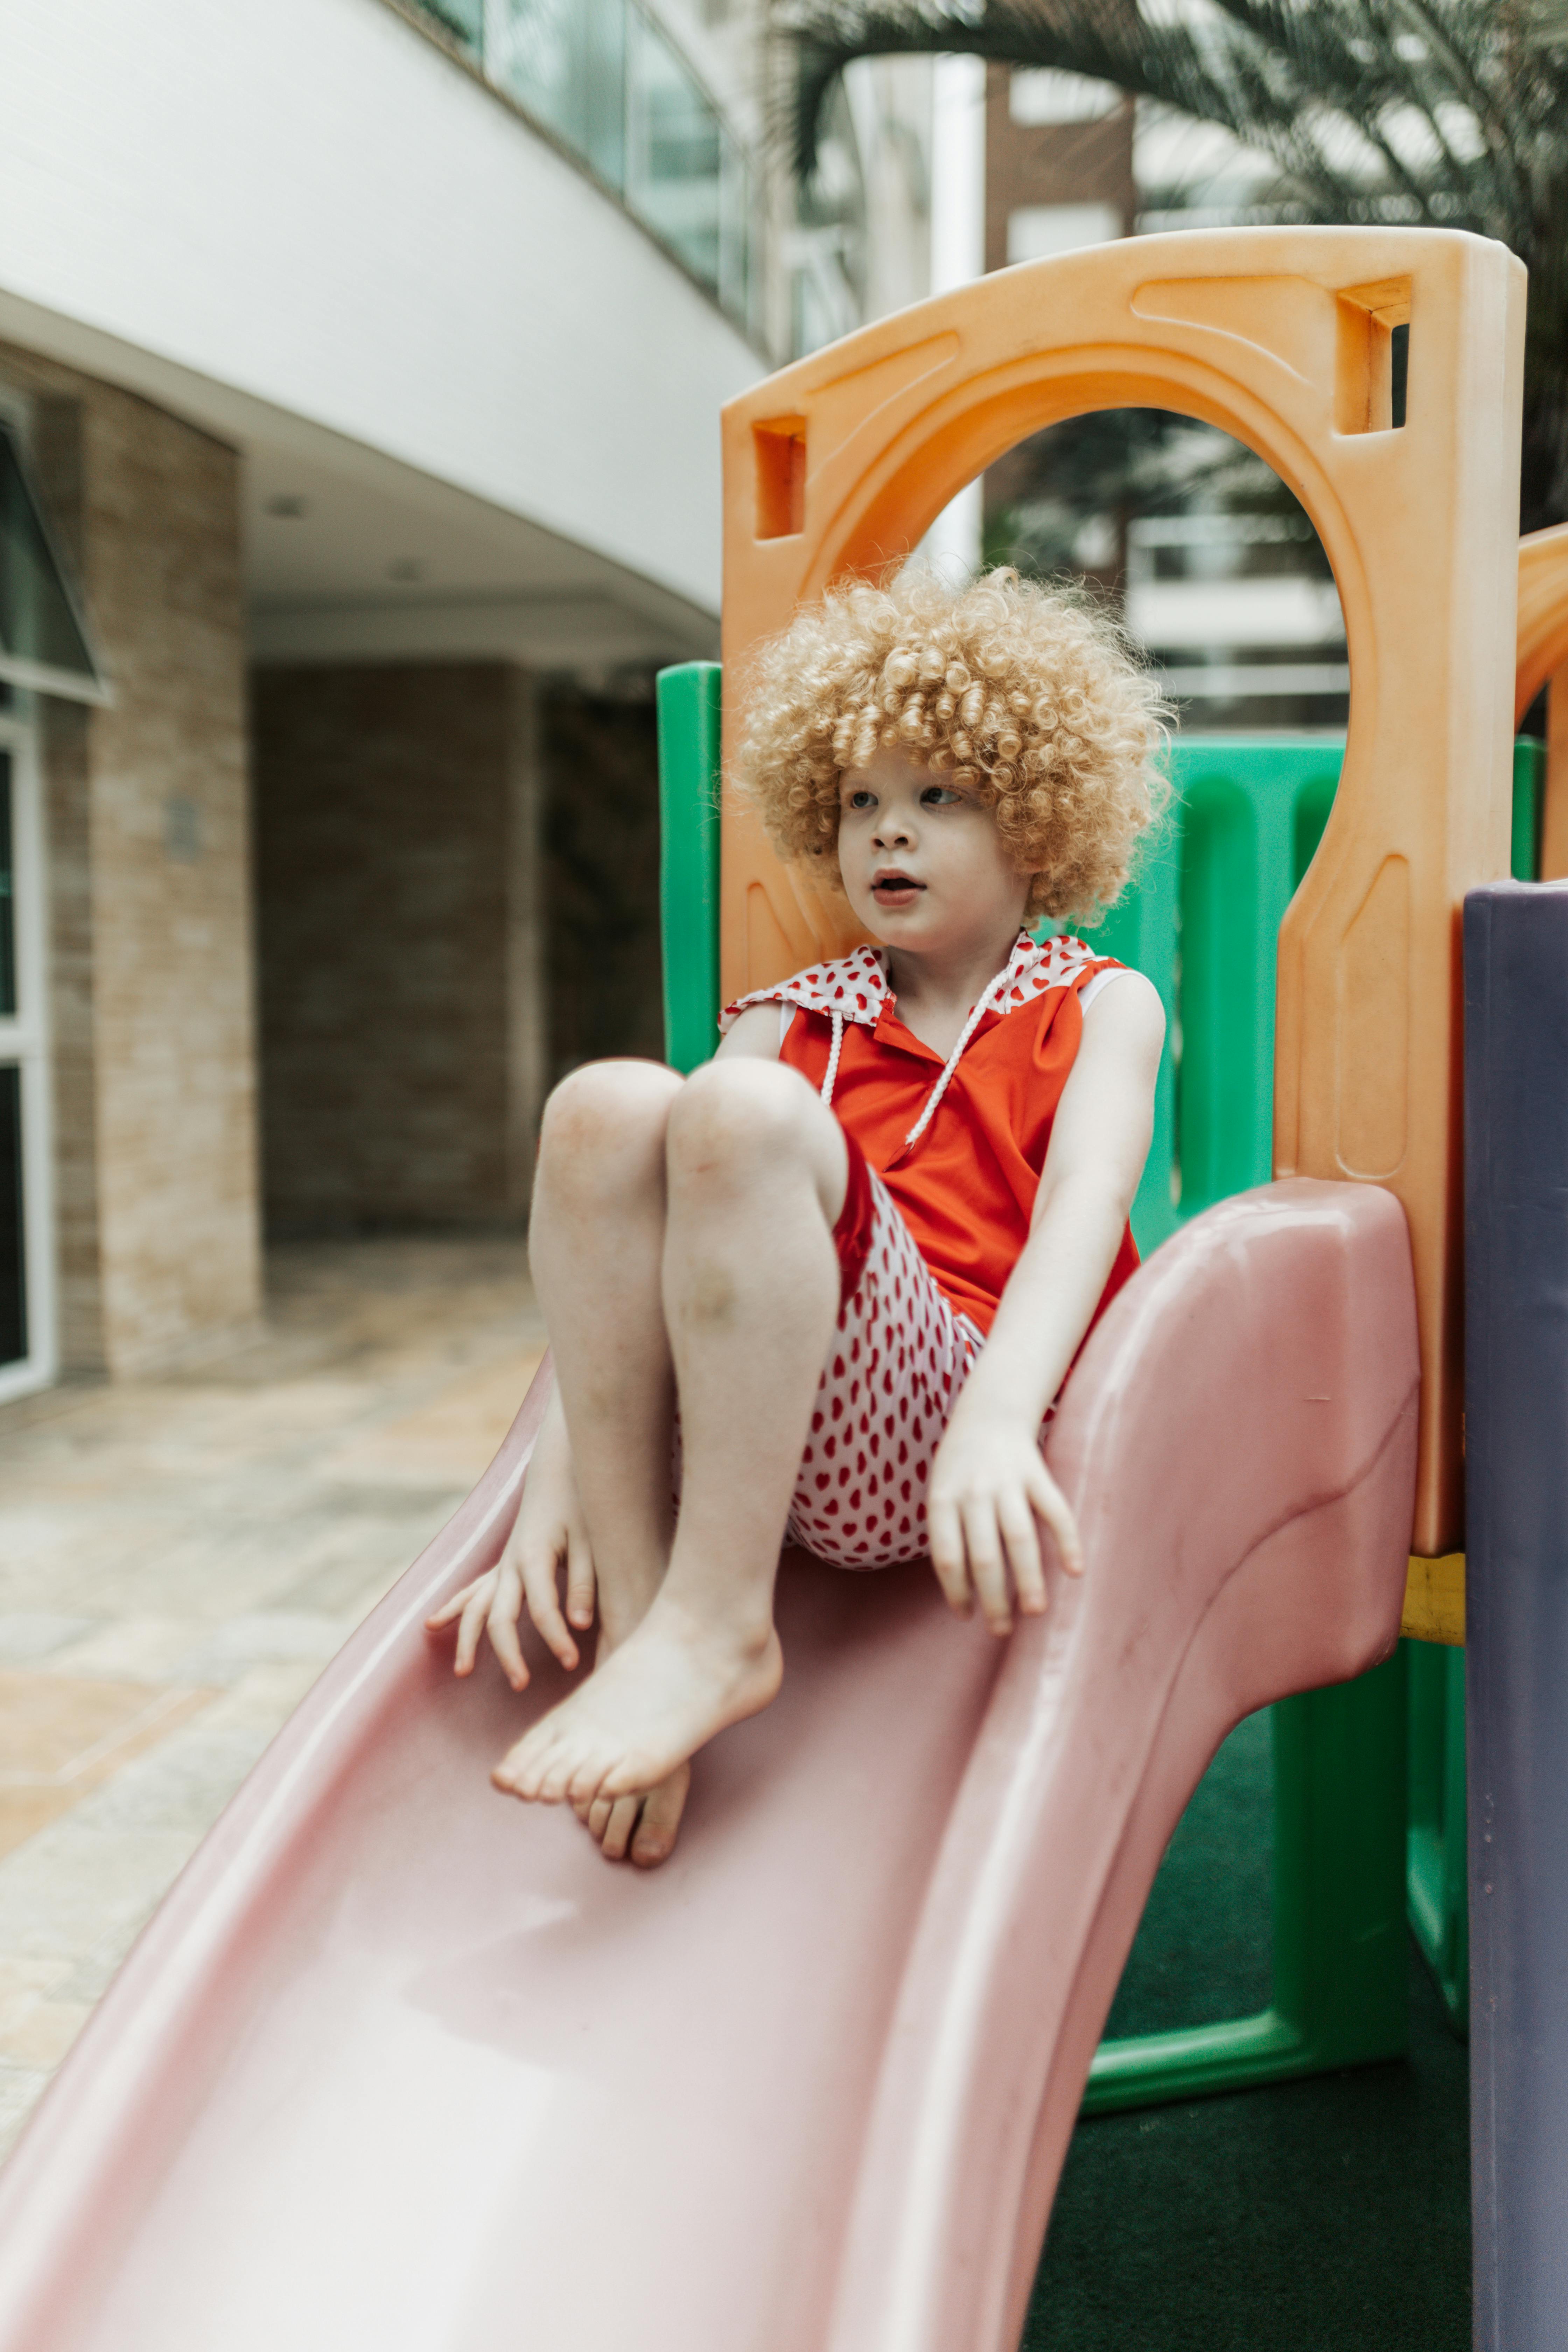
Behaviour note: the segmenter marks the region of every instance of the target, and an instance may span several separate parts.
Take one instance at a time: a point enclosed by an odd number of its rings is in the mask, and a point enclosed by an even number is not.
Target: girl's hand
[[[932,1562],[949,1604],[962,1617],[972,1615],[976,1597],[990,1630],[1000,1636],[1013,1630],[1013,1593],[1023,1614],[1043,1614],[1047,1605],[1039,1526],[1050,1529],[1063,1570],[1075,1577],[1083,1571],[1081,1546],[1073,1513],[1045,1465],[1034,1427],[993,1417],[967,1421],[960,1411],[950,1424],[935,1456],[927,1508]]]
[[[534,1624],[563,1668],[574,1670],[581,1655],[570,1626],[585,1632],[594,1624],[596,1576],[557,1399],[552,1399],[526,1475],[516,1518],[498,1565],[460,1591],[426,1622],[431,1632],[459,1622],[453,1672],[460,1677],[472,1673],[481,1634],[485,1631],[514,1691],[525,1689],[531,1677],[517,1632],[524,1602]],[[566,1612],[563,1615],[558,1587],[561,1564],[566,1568]]]

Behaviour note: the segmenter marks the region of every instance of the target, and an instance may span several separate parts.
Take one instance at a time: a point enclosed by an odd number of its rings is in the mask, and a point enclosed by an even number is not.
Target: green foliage
[[[785,15],[799,62],[795,146],[802,172],[810,170],[822,103],[846,66],[860,56],[941,51],[973,54],[1006,65],[1059,69],[1110,82],[1174,114],[1220,126],[1268,164],[1269,181],[1247,218],[1301,223],[1425,226],[1468,229],[1505,242],[1531,270],[1521,520],[1526,530],[1568,517],[1568,0],[1217,0],[1203,14],[1142,16],[1132,0],[788,0]]]

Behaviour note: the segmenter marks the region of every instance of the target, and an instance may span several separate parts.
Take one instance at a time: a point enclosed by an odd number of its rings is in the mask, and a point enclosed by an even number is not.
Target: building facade
[[[260,1312],[264,1234],[514,1222],[525,1212],[536,1115],[552,1075],[592,1051],[659,1051],[652,673],[715,650],[720,589],[719,406],[771,365],[927,289],[930,68],[919,61],[858,70],[814,188],[796,190],[766,133],[775,59],[759,0],[283,0],[264,11],[214,9],[200,0],[19,0],[0,33],[12,133],[0,163],[0,1398],[67,1372],[136,1375],[226,1342]]]

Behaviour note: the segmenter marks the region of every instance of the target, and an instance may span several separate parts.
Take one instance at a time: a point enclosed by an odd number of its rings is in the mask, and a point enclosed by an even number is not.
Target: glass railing
[[[752,331],[756,306],[751,177],[744,152],[715,103],[658,21],[636,0],[413,0],[484,71],[485,77],[572,152],[686,268],[744,331]]]

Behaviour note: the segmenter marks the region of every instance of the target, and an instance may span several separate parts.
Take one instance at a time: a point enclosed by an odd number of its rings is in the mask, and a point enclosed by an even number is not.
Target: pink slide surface
[[[48,2094],[0,2182],[0,2352],[1002,2352],[1015,2345],[1087,2069],[1164,1844],[1216,1744],[1243,1715],[1280,1695],[1355,1674],[1388,1653],[1398,1633],[1414,1482],[1417,1349],[1408,1241],[1398,1204],[1376,1189],[1293,1181],[1237,1198],[1188,1225],[1123,1291],[1087,1349],[1049,1439],[1049,1459],[1081,1516],[1089,1570],[1005,1644],[949,1616],[925,1568],[859,1577],[788,1558],[778,1594],[787,1672],[779,1701],[704,1753],[678,1853],[651,1876],[605,1864],[570,1813],[521,1807],[489,1790],[488,1766],[563,1682],[547,1660],[521,1702],[489,1663],[465,1685],[420,1628],[427,1610],[498,1554],[546,1395],[539,1381],[475,1495],[335,1661],[214,1829],[141,1939]]]

